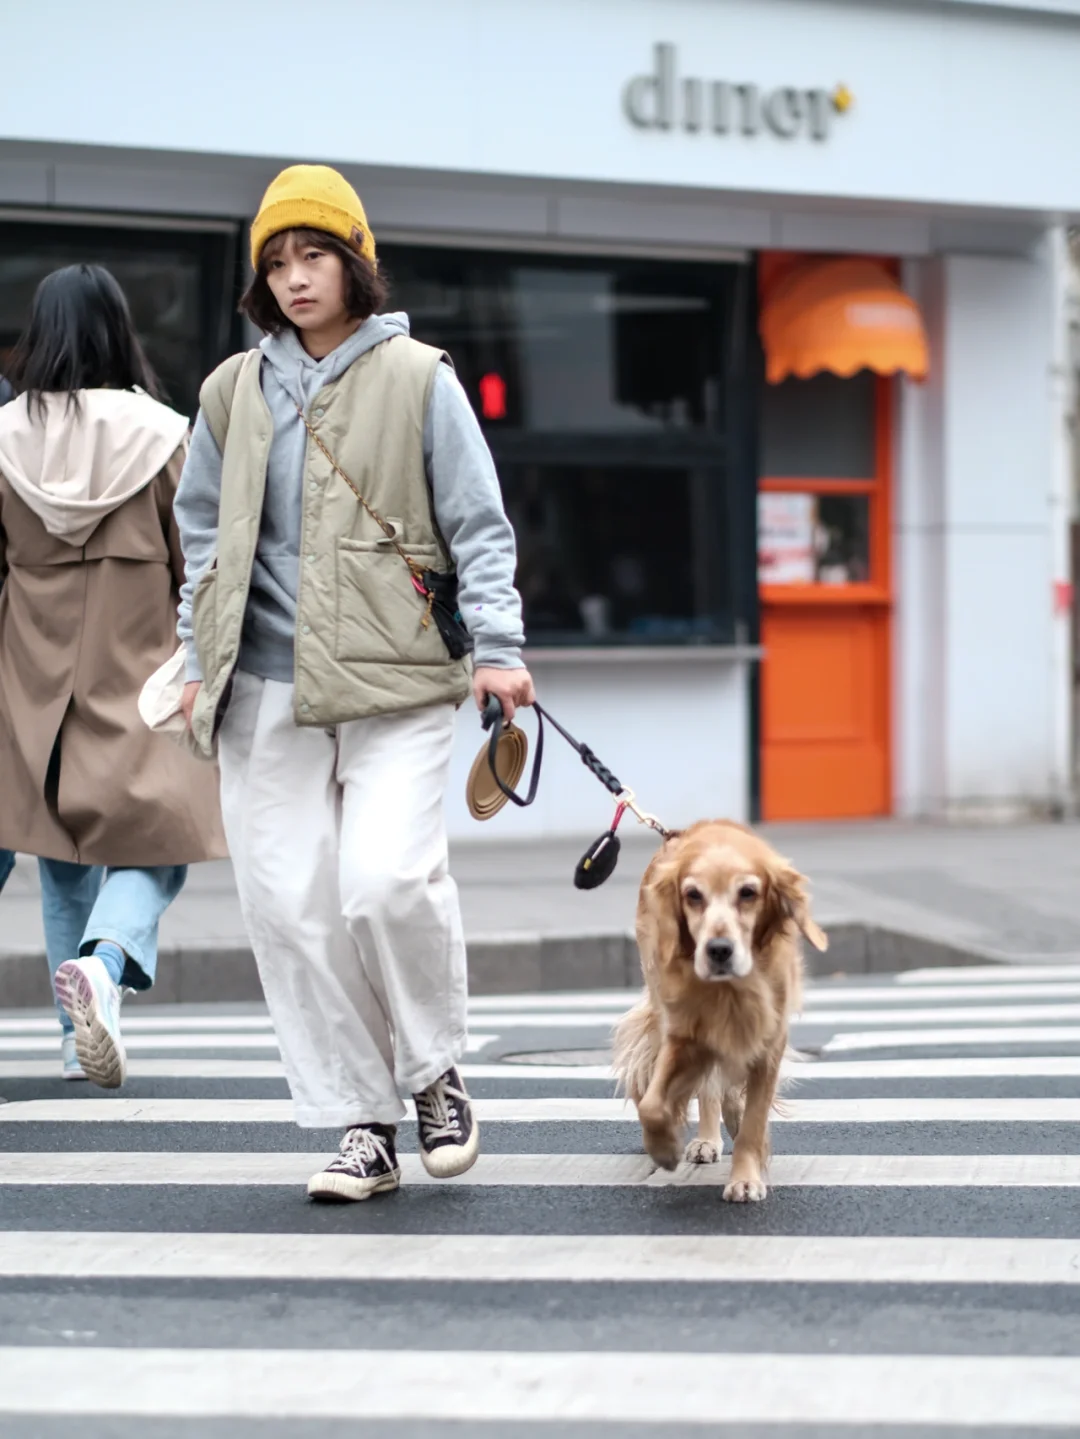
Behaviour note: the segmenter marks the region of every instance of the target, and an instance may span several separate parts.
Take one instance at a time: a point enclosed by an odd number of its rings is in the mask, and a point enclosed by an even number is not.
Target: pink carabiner
[[[612,834],[617,829],[628,807],[625,802],[619,802],[617,805],[613,822],[611,828]]]

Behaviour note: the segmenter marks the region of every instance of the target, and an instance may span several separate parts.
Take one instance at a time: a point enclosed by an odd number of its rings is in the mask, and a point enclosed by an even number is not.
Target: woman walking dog
[[[125,1080],[126,1061],[119,1023],[121,989],[149,989],[156,972],[158,921],[185,881],[187,864],[224,855],[214,771],[145,727],[136,709],[146,677],[175,649],[174,620],[183,563],[171,506],[186,449],[187,420],[155,399],[156,382],[137,340],[124,295],[113,277],[98,266],[76,265],[46,276],[37,291],[28,328],[16,348],[12,372],[18,396],[0,410],[0,850],[39,856],[46,945],[61,1017],[63,1074],[115,1088]]]
[[[242,307],[266,335],[259,350],[226,362],[206,382],[176,505],[188,570],[179,628],[191,651],[184,708],[203,753],[219,749],[224,817],[245,920],[273,1018],[300,1126],[345,1129],[338,1156],[308,1186],[314,1199],[360,1200],[400,1184],[394,1132],[408,1094],[415,1100],[423,1163],[436,1177],[463,1173],[476,1159],[480,1134],[456,1066],[467,1039],[465,955],[456,888],[448,873],[443,803],[456,709],[468,695],[498,695],[508,716],[534,698],[523,660],[520,603],[514,585],[515,549],[493,465],[473,412],[444,355],[409,338],[407,316],[378,314],[386,295],[361,200],[339,173],[321,166],[296,166],[272,182],[251,230],[254,279]],[[476,660],[471,679],[450,576],[453,565]]]

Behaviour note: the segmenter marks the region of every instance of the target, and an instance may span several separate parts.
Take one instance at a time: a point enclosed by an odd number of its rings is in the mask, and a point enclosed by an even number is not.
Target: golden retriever
[[[758,1201],[767,1195],[763,1174],[769,1155],[768,1122],[787,1045],[789,1015],[801,1005],[801,932],[819,951],[827,948],[827,938],[811,917],[805,879],[765,841],[738,824],[706,820],[668,837],[644,873],[635,924],[646,988],[641,1002],[618,1023],[614,1041],[614,1067],[622,1089],[636,1103],[646,1151],[661,1168],[677,1168],[690,1102],[696,1095],[699,1106],[698,1137],[685,1149],[685,1160],[700,1164],[717,1162],[721,1152],[721,1116],[733,1140],[732,1170],[723,1199],[738,1202]]]

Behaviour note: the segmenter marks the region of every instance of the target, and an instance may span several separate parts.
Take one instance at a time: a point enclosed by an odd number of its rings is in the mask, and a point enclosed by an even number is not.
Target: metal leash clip
[[[636,802],[636,797],[634,791],[628,788],[621,791],[618,797],[618,803],[621,808],[630,810],[640,824],[652,829],[665,838],[670,832],[655,815],[641,809]]]

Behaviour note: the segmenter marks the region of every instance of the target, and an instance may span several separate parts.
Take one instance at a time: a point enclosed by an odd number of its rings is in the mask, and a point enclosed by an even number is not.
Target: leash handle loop
[[[505,783],[499,774],[497,766],[498,744],[505,727],[502,706],[497,696],[489,694],[482,716],[482,725],[485,730],[490,730],[488,749],[488,764],[497,785],[504,796],[520,808],[526,808],[534,802],[537,794],[544,748],[544,712],[536,705],[538,729],[536,747],[528,790],[524,798]]]

